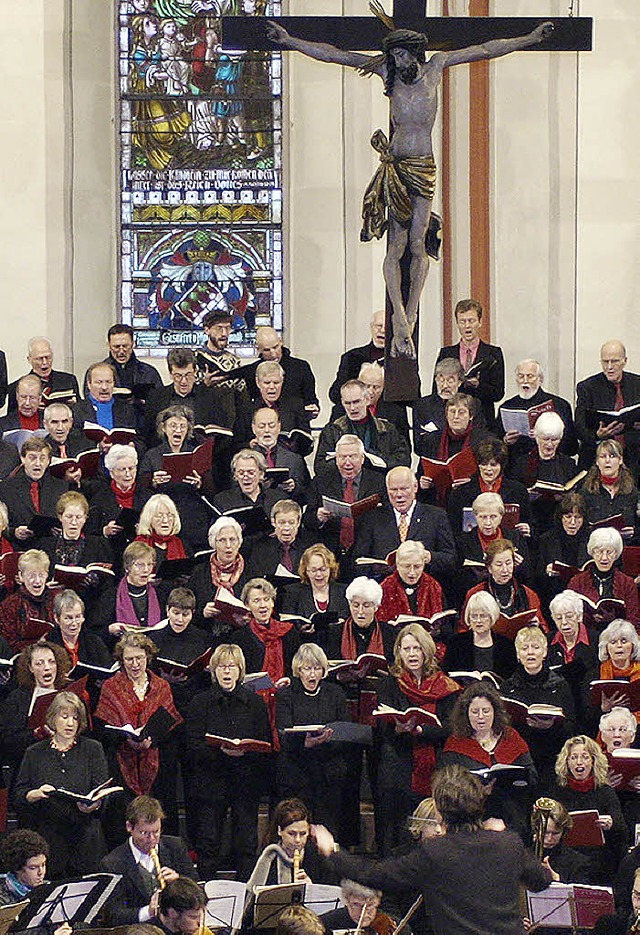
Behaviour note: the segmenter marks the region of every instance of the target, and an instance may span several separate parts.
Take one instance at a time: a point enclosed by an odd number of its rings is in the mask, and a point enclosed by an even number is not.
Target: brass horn
[[[552,812],[557,804],[555,800],[549,797],[540,797],[534,802],[531,822],[532,826],[534,843],[534,850],[538,859],[542,861],[544,849],[544,840],[546,833],[549,820]]]

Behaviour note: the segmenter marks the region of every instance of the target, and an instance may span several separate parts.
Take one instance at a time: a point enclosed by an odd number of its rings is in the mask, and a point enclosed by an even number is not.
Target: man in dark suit
[[[275,361],[261,361],[256,368],[255,377],[257,396],[250,405],[245,407],[239,413],[234,426],[235,443],[237,450],[246,447],[252,438],[252,421],[254,413],[261,408],[271,408],[277,412],[286,438],[286,444],[303,458],[312,451],[313,443],[309,423],[310,415],[304,406],[301,398],[283,395],[285,375],[282,365]]]
[[[369,394],[369,401],[368,408],[371,415],[382,418],[393,424],[406,442],[410,447],[410,432],[406,406],[400,403],[387,401],[383,398],[385,377],[383,368],[379,363],[366,363],[361,366],[358,378],[365,386]]]
[[[506,431],[502,414],[504,410],[528,410],[541,406],[557,413],[563,421],[565,428],[559,450],[561,454],[572,456],[578,452],[578,444],[571,405],[567,400],[543,390],[544,373],[539,362],[532,359],[525,359],[516,364],[515,377],[519,392],[500,406],[497,424],[498,434],[509,447],[510,463],[534,450],[536,446],[532,435],[521,435],[516,430]]]
[[[107,902],[106,911],[110,926],[121,926],[148,921],[157,915],[161,879],[164,885],[183,875],[197,881],[197,874],[184,844],[180,838],[162,834],[162,820],[165,816],[160,802],[148,796],[142,795],[130,802],[126,811],[126,829],[129,835],[127,841],[114,849],[101,860],[100,867],[101,872],[120,874],[122,878]],[[155,849],[157,856],[157,864],[152,855]]]
[[[277,502],[271,509],[270,517],[274,533],[262,535],[249,545],[248,554],[246,558],[246,575],[248,579],[256,577],[272,577],[280,565],[297,577],[299,562],[305,550],[316,541],[307,530],[300,530],[301,516],[301,508],[295,501],[285,499]],[[281,607],[284,589],[295,581],[282,581],[283,588],[278,581],[278,596],[277,609]]]
[[[334,408],[331,414],[331,422],[344,413],[341,402],[340,393],[343,384],[349,380],[358,378],[362,363],[383,362],[385,353],[385,310],[374,312],[370,323],[371,339],[366,345],[350,349],[342,355],[336,377],[329,390],[329,398],[334,404]]]
[[[351,561],[354,541],[363,517],[353,520],[340,517],[322,505],[324,495],[336,500],[355,502],[377,494],[383,500],[385,495],[384,474],[365,465],[365,450],[362,441],[355,435],[345,434],[336,442],[336,458],[312,481],[308,506],[304,514],[303,522],[306,528],[329,548],[340,561],[341,569],[341,580],[350,580],[352,570]],[[379,511],[374,509],[373,514],[377,515]]]
[[[619,421],[605,423],[595,417],[594,410],[612,411],[640,403],[640,375],[626,371],[627,359],[625,346],[619,340],[611,340],[602,345],[601,352],[602,372],[591,376],[577,384],[576,430],[581,443],[579,467],[587,470],[594,462],[597,444],[604,439],[615,438],[623,441],[625,461],[637,481],[640,467],[640,433],[638,429],[639,419],[628,429]]]
[[[77,379],[73,373],[53,370],[53,351],[49,340],[43,337],[34,337],[29,340],[27,359],[31,368],[29,373],[38,377],[41,381],[44,404],[51,394],[61,393],[65,394],[65,400],[74,403],[80,396]],[[18,381],[14,381],[8,388],[8,413],[17,409],[16,392]]]
[[[484,342],[480,338],[480,333],[483,310],[481,304],[473,299],[465,299],[458,302],[455,309],[455,319],[461,339],[457,344],[441,348],[436,363],[446,358],[454,358],[459,360],[465,373],[473,366],[478,365],[471,375],[463,377],[463,391],[479,400],[488,429],[492,430],[495,424],[495,412],[494,405],[503,397],[505,390],[505,381],[504,358],[501,348]],[[436,387],[434,379],[434,392]]]
[[[279,490],[302,505],[306,504],[311,480],[305,460],[298,454],[290,450],[281,443],[280,436],[282,428],[278,412],[274,408],[264,407],[254,411],[252,422],[253,437],[249,443],[249,447],[264,454],[268,468],[286,468],[290,476],[284,481],[276,485]]]
[[[255,380],[257,366],[262,361],[274,361],[279,363],[284,371],[284,382],[281,397],[285,400],[291,397],[302,401],[309,418],[315,418],[319,412],[319,403],[316,392],[316,381],[310,365],[306,360],[294,357],[289,349],[283,346],[282,338],[275,329],[269,326],[261,326],[256,329],[255,343],[259,359],[243,369],[249,393],[252,399],[258,398],[260,394]]]
[[[9,477],[0,484],[0,500],[5,503],[9,516],[9,528],[7,534],[14,544],[24,545],[27,541],[33,538],[33,533],[27,528],[35,515],[55,517],[58,498],[70,488],[68,484],[51,476],[48,470],[51,457],[51,449],[45,440],[39,437],[33,437],[24,442],[20,451],[21,469],[13,476]]]
[[[446,512],[440,508],[416,502],[418,486],[416,479],[408,467],[397,467],[388,472],[386,479],[386,487],[389,504],[364,516],[357,534],[354,550],[355,557],[370,557],[382,559],[408,539],[422,542],[427,551],[426,571],[447,587],[455,566],[456,554],[455,541]]]

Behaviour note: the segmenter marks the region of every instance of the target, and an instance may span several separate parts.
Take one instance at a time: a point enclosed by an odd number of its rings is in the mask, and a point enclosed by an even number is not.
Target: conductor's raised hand
[[[318,850],[321,855],[326,857],[335,851],[335,841],[330,831],[324,825],[312,825],[312,836],[314,839]]]

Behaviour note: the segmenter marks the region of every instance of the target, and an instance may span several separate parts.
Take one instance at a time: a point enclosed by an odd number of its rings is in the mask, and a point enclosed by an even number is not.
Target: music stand
[[[30,898],[28,906],[21,915],[20,923],[23,930],[49,925],[54,929],[63,923],[68,922],[78,929],[83,925],[87,927],[96,917],[121,878],[120,874],[98,873],[62,882],[51,882],[43,883],[34,890]]]
[[[29,900],[24,900],[20,902],[0,906],[0,935],[6,935],[9,929],[18,918],[22,912],[29,904]]]
[[[305,883],[293,883],[263,887],[256,887],[253,912],[255,929],[272,929],[276,927],[279,915],[286,908],[290,905],[304,903]]]
[[[242,924],[247,891],[246,884],[238,881],[213,879],[206,882],[204,886],[207,903],[205,910],[205,926],[211,929],[227,928],[234,930],[239,930]]]

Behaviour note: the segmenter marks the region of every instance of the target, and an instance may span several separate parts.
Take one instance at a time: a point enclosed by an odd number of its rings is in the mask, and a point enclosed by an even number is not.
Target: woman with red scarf
[[[487,681],[470,685],[458,696],[451,720],[451,734],[445,743],[441,766],[458,764],[471,771],[487,769],[497,764],[521,767],[514,786],[514,776],[507,781],[495,780],[487,784],[488,797],[485,809],[485,817],[502,818],[507,826],[524,836],[527,831],[529,797],[537,784],[538,776],[527,744],[510,724],[508,713],[498,691]]]
[[[585,619],[599,629],[614,616],[625,618],[640,630],[640,608],[637,585],[634,579],[615,566],[623,551],[623,543],[621,535],[615,528],[595,528],[587,541],[587,552],[593,560],[586,569],[569,580],[568,587],[596,603],[606,599],[621,600],[623,604],[606,613],[597,612],[585,604]]]
[[[596,741],[585,735],[576,735],[566,741],[557,758],[555,768],[556,780],[543,792],[562,804],[570,811],[596,810],[599,814],[598,820],[604,836],[604,846],[575,848],[589,860],[590,882],[610,886],[621,860],[627,851],[628,838],[627,829],[617,794],[608,783],[608,760]]]
[[[622,445],[615,439],[605,439],[598,444],[594,464],[590,469],[580,491],[585,500],[587,508],[587,518],[590,523],[595,523],[622,513],[622,534],[625,541],[634,538],[636,534],[637,512],[640,495],[630,470],[624,463]]]
[[[473,594],[483,591],[490,593],[497,600],[501,617],[510,617],[528,610],[535,610],[537,621],[545,633],[550,629],[543,616],[539,599],[535,592],[515,578],[516,558],[515,547],[512,541],[502,538],[498,538],[489,542],[486,548],[484,560],[488,577],[473,587],[467,592],[460,616],[460,620],[464,620],[466,615],[466,603]],[[458,624],[459,632],[464,632],[464,627]],[[500,632],[500,622],[498,622],[498,632]]]
[[[474,527],[458,535],[457,540],[458,551],[461,562],[467,560],[479,563],[484,561],[488,546],[498,540],[507,540],[514,545],[518,580],[528,580],[530,576],[529,550],[524,536],[515,528],[503,528],[505,509],[504,502],[499,494],[489,492],[479,494],[471,504],[476,523]],[[464,568],[459,578],[458,593],[463,594],[478,580],[474,570]]]
[[[380,726],[376,732],[376,740],[380,753],[376,794],[378,805],[378,816],[381,826],[378,830],[379,844],[384,855],[400,843],[404,823],[421,799],[431,794],[431,777],[436,765],[437,750],[444,742],[448,733],[447,722],[460,686],[438,669],[436,661],[436,647],[432,638],[420,624],[409,624],[401,629],[394,644],[394,662],[387,677],[381,679],[378,688],[378,703],[388,705],[400,712],[416,706],[436,715],[440,724],[419,725],[414,718],[403,724],[398,721]]]
[[[160,568],[163,562],[188,558],[185,546],[179,535],[181,528],[181,521],[176,505],[167,494],[154,494],[143,507],[137,529],[136,541],[145,543],[154,549],[156,558],[156,568]],[[173,586],[187,580],[184,574],[166,571],[161,576],[162,593],[165,598]]]
[[[600,634],[598,648],[598,657],[600,661],[600,669],[599,678],[605,680],[617,679],[624,680],[619,691],[602,696],[601,711],[606,714],[616,706],[631,707],[628,694],[624,692],[624,681],[634,682],[640,678],[640,639],[633,625],[626,620],[618,619],[609,624]],[[640,723],[640,711],[634,711],[636,718]]]
[[[474,418],[476,404],[472,397],[463,393],[456,393],[445,402],[445,411],[446,425],[441,433],[433,432],[426,437],[424,445],[424,456],[430,459],[445,461],[478,443],[487,434],[486,429],[474,426]],[[420,465],[418,473],[420,490],[429,492],[420,498],[436,502],[440,505],[445,505],[445,498],[448,491],[437,490],[431,477],[422,476],[422,469]]]
[[[122,553],[128,542],[134,538],[135,533],[130,526],[126,529],[118,522],[122,509],[134,510],[139,513],[149,495],[149,491],[142,487],[137,481],[138,454],[134,446],[115,444],[108,449],[104,459],[104,466],[110,477],[110,481],[99,489],[91,499],[87,531],[96,534],[100,534],[107,538],[111,548],[114,568],[120,569]]]
[[[520,483],[504,476],[509,457],[507,445],[500,439],[489,437],[476,444],[473,449],[478,469],[468,483],[462,484],[452,489],[449,496],[447,510],[454,534],[462,533],[463,523],[463,511],[465,507],[471,507],[476,497],[482,493],[498,493],[505,504],[515,504],[519,507],[520,519],[515,528],[526,537],[530,536],[530,520],[531,512],[529,495],[526,488]]]
[[[212,551],[209,557],[209,561],[196,566],[189,582],[189,586],[196,596],[195,623],[210,634],[214,646],[233,641],[234,628],[230,624],[219,622],[219,613],[214,602],[215,595],[218,588],[224,588],[239,597],[246,582],[244,558],[240,551],[243,541],[241,525],[233,517],[221,516],[211,526],[208,533],[208,540]]]
[[[170,741],[170,731],[184,720],[175,707],[171,690],[167,681],[152,672],[149,665],[157,650],[151,640],[143,633],[126,633],[117,643],[114,652],[115,657],[121,664],[122,670],[104,682],[95,714],[95,726],[99,730],[106,745],[113,777],[120,776],[130,793],[129,799],[139,795],[152,795],[166,802],[171,800],[160,793],[163,787],[170,788],[172,777],[160,775],[164,748]],[[105,725],[120,728],[128,724],[134,728],[143,727],[162,707],[170,717],[164,737],[156,744],[148,737],[139,741],[108,729]]]
[[[429,618],[443,610],[443,593],[440,584],[425,571],[427,552],[422,542],[407,540],[396,549],[395,562],[395,571],[384,579],[382,583],[383,598],[377,613],[378,621],[396,621],[399,615],[414,615]],[[436,623],[436,630],[430,630],[439,644],[439,648],[444,652],[444,642],[440,642],[440,626]]]

